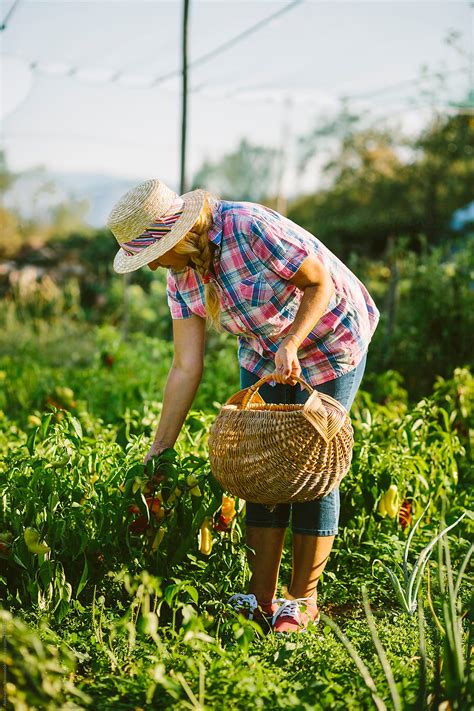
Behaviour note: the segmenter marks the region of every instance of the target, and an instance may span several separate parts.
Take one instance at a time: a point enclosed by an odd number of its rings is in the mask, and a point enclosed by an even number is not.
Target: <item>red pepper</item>
[[[130,532],[137,534],[142,534],[146,531],[149,526],[147,519],[143,514],[136,519],[130,523],[129,528]]]
[[[8,544],[4,542],[0,542],[0,556],[6,558],[10,557],[11,553],[11,550]]]
[[[147,505],[150,512],[157,521],[163,520],[165,513],[162,508],[161,501],[155,497],[147,497],[146,500]],[[149,526],[146,516],[141,515],[129,525],[129,530],[133,533],[142,534]],[[137,504],[132,504],[129,508],[129,512],[135,514],[139,514],[140,510]]]
[[[411,505],[409,501],[405,499],[400,507],[398,516],[398,520],[403,530],[410,524],[412,519],[411,514]]]
[[[213,528],[217,531],[227,532],[230,528],[230,520],[227,518],[222,514],[220,514],[217,522],[215,522]]]
[[[102,356],[102,361],[105,366],[109,368],[113,367],[114,362],[114,358],[111,354],[107,353],[103,353]]]

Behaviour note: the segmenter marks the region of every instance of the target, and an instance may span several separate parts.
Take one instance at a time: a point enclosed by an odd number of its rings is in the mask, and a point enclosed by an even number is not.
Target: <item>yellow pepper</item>
[[[391,485],[387,491],[383,495],[379,503],[378,512],[384,517],[387,515],[393,519],[397,516],[399,508],[399,496],[398,489],[396,485]]]
[[[194,487],[198,484],[198,480],[195,474],[189,474],[186,480],[186,483],[188,487]]]
[[[161,543],[163,539],[165,533],[165,529],[163,528],[159,528],[154,537],[151,548],[154,551],[156,551]]]
[[[136,494],[139,489],[141,489],[141,483],[139,480],[135,480],[132,485],[132,493],[135,494]]]
[[[458,471],[456,466],[455,464],[452,468],[451,472],[452,478],[455,484],[457,485],[458,483]]]
[[[211,553],[213,541],[212,540],[212,527],[210,518],[205,518],[202,524],[200,529],[199,542],[199,549],[201,553],[208,556]]]

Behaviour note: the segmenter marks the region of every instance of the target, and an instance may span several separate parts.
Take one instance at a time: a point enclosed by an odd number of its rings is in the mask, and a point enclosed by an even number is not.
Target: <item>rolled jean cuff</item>
[[[325,537],[334,536],[338,535],[338,528],[330,530],[330,529],[321,530],[305,529],[301,529],[293,527],[292,530],[293,533],[311,536]]]
[[[276,521],[272,522],[258,521],[259,520],[253,521],[246,518],[246,526],[266,528],[289,528],[289,520],[286,522],[282,522]]]

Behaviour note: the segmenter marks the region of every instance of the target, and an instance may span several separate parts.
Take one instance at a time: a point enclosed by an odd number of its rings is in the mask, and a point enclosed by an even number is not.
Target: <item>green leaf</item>
[[[35,447],[35,445],[37,434],[39,430],[39,427],[35,427],[35,428],[30,434],[27,439],[26,446],[30,454],[31,455],[32,455]]]
[[[67,600],[61,599],[55,610],[55,616],[59,624],[66,617],[70,608],[70,604]]]
[[[457,598],[462,580],[463,577],[471,556],[474,552],[474,543],[467,552],[465,558],[464,558],[459,571],[454,589],[454,597]]]
[[[87,583],[88,577],[88,564],[86,556],[84,556],[84,566],[82,574],[79,582],[77,588],[76,597],[78,597],[84,588]]]
[[[51,422],[54,413],[50,413],[43,417],[41,427],[42,434],[43,440],[47,435],[49,431]]]
[[[412,575],[410,579],[410,584],[408,590],[408,596],[411,600],[414,583],[415,585],[415,597],[419,587],[420,581],[429,558],[436,543],[445,534],[453,528],[467,515],[465,511],[454,523],[444,529],[436,536],[432,540],[421,552],[419,556]],[[421,575],[418,576],[414,574],[418,572],[419,568],[421,568]]]
[[[380,563],[389,576],[391,580],[397,596],[400,603],[403,609],[410,614],[413,614],[410,609],[410,607],[405,593],[398,578],[393,571],[380,560],[378,559],[373,561],[373,564]]]
[[[208,478],[208,481],[210,485],[211,490],[214,496],[220,504],[223,492],[223,490],[221,486],[217,480],[216,480],[212,474],[210,474]]]
[[[39,571],[39,577],[41,581],[43,588],[46,589],[50,583],[52,579],[52,574],[50,561],[46,560],[41,564]]]
[[[167,586],[164,592],[164,598],[167,604],[170,606],[174,597],[178,594],[179,590],[179,585],[175,584],[172,584]]]
[[[75,417],[69,414],[69,420],[72,425],[75,432],[78,438],[81,440],[83,436],[83,433],[81,425],[78,419]]]
[[[187,585],[186,584],[185,589],[188,593],[195,604],[198,604],[198,592],[195,587],[191,585]]]

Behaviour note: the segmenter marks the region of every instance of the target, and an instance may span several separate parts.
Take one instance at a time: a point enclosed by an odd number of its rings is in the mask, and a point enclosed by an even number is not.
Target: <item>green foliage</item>
[[[418,235],[423,234],[431,245],[438,243],[450,235],[450,222],[454,211],[472,200],[472,180],[474,169],[474,158],[471,147],[474,125],[468,115],[446,116],[435,115],[415,140],[402,135],[398,127],[373,125],[344,108],[338,116],[322,120],[307,136],[301,138],[301,167],[305,168],[313,157],[330,147],[331,151],[322,167],[323,172],[330,180],[330,185],[311,195],[297,198],[289,208],[289,217],[315,235],[346,261],[352,251],[374,257],[382,257],[391,236],[408,236],[410,246],[417,248]],[[400,156],[409,149],[413,157],[410,162],[403,162]]]
[[[465,239],[463,245],[431,249],[419,255],[400,247],[395,252],[392,259],[392,269],[396,269],[396,274],[389,277],[388,291],[377,300],[383,314],[370,349],[371,366],[379,373],[389,368],[400,372],[403,376],[408,390],[414,397],[419,397],[431,388],[437,376],[449,377],[454,367],[461,365],[473,365],[471,335],[474,331],[474,292],[473,288],[474,238]],[[389,306],[387,302],[390,281],[395,277],[393,324],[389,325]]]
[[[43,709],[50,711],[57,709],[79,709],[90,704],[91,698],[77,687],[70,679],[77,665],[77,656],[62,639],[43,623],[37,632],[5,610],[0,610],[0,624],[2,632],[2,644],[0,648],[0,659],[4,685],[2,702],[8,702],[15,711],[26,711],[30,709]]]
[[[202,455],[202,442],[185,430],[183,435],[194,443],[180,460],[174,451],[166,450],[157,461],[158,470],[165,473],[166,479],[160,489],[159,519],[148,509],[146,496],[154,496],[149,486],[153,474],[142,465],[146,447],[145,437],[131,435],[124,450],[117,442],[112,429],[105,430],[100,436],[83,428],[77,418],[66,410],[44,415],[39,425],[30,428],[27,438],[20,437],[18,444],[3,460],[0,493],[4,502],[1,520],[2,531],[9,536],[4,584],[16,599],[35,605],[62,620],[70,608],[72,596],[84,598],[94,585],[103,581],[106,570],[114,570],[132,559],[134,569],[150,566],[161,575],[170,575],[189,552],[197,551],[197,534],[205,517],[214,515],[221,503],[221,489],[211,477],[207,460]],[[36,534],[36,548],[28,544],[25,530]],[[135,513],[145,520],[139,528],[134,527]],[[209,423],[197,413],[193,417],[207,427]],[[199,487],[198,495],[190,492]],[[193,484],[187,481],[192,474]]]
[[[211,555],[199,552],[198,531],[205,517],[217,524],[223,494],[208,472],[207,436],[218,406],[240,387],[234,340],[224,334],[209,333],[203,382],[175,447],[144,468],[143,461],[160,417],[162,393],[172,357],[172,343],[130,328],[126,339],[113,322],[88,324],[80,302],[69,296],[48,302],[33,291],[26,303],[11,303],[3,310],[0,367],[0,594],[10,611],[7,649],[8,701],[15,708],[171,708],[294,708],[303,711],[369,708],[375,696],[388,709],[399,696],[402,709],[435,708],[449,701],[453,709],[468,707],[468,588],[459,572],[451,585],[444,573],[427,593],[433,618],[424,619],[424,603],[418,603],[419,620],[402,612],[384,574],[371,575],[374,557],[390,566],[403,552],[417,518],[430,499],[433,504],[416,529],[421,546],[426,546],[439,529],[439,503],[448,499],[447,519],[452,522],[471,506],[474,379],[468,367],[449,368],[461,362],[454,348],[445,363],[446,372],[419,401],[413,401],[414,385],[403,377],[403,351],[392,369],[369,370],[352,409],[355,443],[352,471],[341,483],[341,531],[319,585],[318,596],[326,614],[321,625],[287,639],[262,634],[260,628],[227,608],[226,601],[232,593],[246,590],[249,578],[242,506],[226,532],[214,529]],[[457,571],[468,570],[470,518],[450,532],[450,553]],[[390,486],[396,486],[402,507],[392,518],[379,515],[379,501]],[[131,291],[130,313],[144,328],[147,284]],[[286,538],[280,584],[288,586],[291,576],[291,535]],[[385,289],[383,265],[372,263],[367,271],[377,294]],[[413,268],[403,289],[432,289]],[[456,271],[468,306],[468,268]],[[369,586],[371,609],[361,603],[361,584]],[[28,665],[17,664],[12,650],[20,650]],[[120,310],[121,292],[117,289],[114,309]],[[371,361],[379,358],[374,340]]]
[[[351,473],[342,481],[340,535],[317,588],[323,623],[281,640],[227,607],[230,594],[245,590],[249,581],[243,501],[229,526],[219,526],[223,493],[210,474],[207,453],[208,430],[219,406],[240,387],[235,340],[226,334],[208,333],[204,378],[175,448],[143,466],[160,415],[163,389],[172,358],[171,321],[166,302],[166,274],[143,269],[125,278],[112,272],[116,243],[108,230],[75,229],[83,206],[75,204],[50,211],[50,223],[41,226],[6,209],[0,210],[3,255],[16,260],[18,268],[1,275],[0,412],[0,594],[8,610],[0,611],[4,701],[17,711],[40,708],[195,709],[293,708],[302,711],[377,708],[461,710],[472,707],[471,636],[467,628],[471,517],[464,514],[472,505],[472,447],[474,387],[470,335],[473,331],[473,237],[450,235],[451,213],[471,199],[473,121],[466,116],[437,117],[413,140],[391,126],[367,126],[345,106],[340,115],[317,126],[302,143],[302,170],[321,149],[329,148],[322,170],[327,184],[317,193],[295,201],[288,216],[321,238],[364,281],[383,314],[370,348],[368,371],[353,408],[355,447]],[[269,200],[278,180],[280,154],[244,142],[222,162],[206,163],[194,181],[229,199]],[[374,558],[391,567],[404,551],[408,596],[399,588],[409,613],[418,599],[418,619],[403,611],[383,572],[373,576]],[[431,584],[428,557],[434,538],[443,527],[463,518],[463,522],[439,541],[437,579]],[[279,596],[291,580],[291,537],[288,532],[283,553]],[[410,579],[406,559],[415,528],[423,551]],[[214,543],[209,556],[200,550],[199,530],[208,519]],[[0,193],[20,177],[11,173],[0,151]],[[378,505],[389,489],[398,493],[390,516],[383,516]],[[32,234],[39,235],[48,249],[29,245]],[[438,521],[441,502],[447,509]],[[426,600],[432,616],[425,618]]]
[[[463,493],[472,483],[471,460],[465,456],[470,446],[469,428],[460,409],[451,410],[449,402],[457,399],[456,393],[463,392],[470,403],[474,397],[473,378],[469,371],[458,369],[450,382],[442,381],[432,397],[424,399],[408,409],[405,404],[388,400],[377,407],[369,394],[363,391],[359,393],[352,412],[355,431],[355,443],[351,476],[343,480],[341,490],[344,494],[344,503],[341,509],[341,523],[344,528],[343,535],[347,545],[352,545],[355,536],[358,541],[377,539],[380,530],[390,530],[395,525],[407,525],[401,514],[396,521],[384,519],[376,512],[382,494],[393,484],[397,485],[402,501],[407,505],[409,522],[418,516],[430,498],[435,507],[446,493],[462,507]],[[471,407],[464,401],[464,407],[470,411]]]

